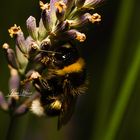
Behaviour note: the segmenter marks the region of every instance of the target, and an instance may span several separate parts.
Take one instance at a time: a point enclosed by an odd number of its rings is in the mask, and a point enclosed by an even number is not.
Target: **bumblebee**
[[[33,83],[35,87],[41,94],[40,98],[33,101],[31,107],[32,112],[40,116],[46,115],[49,116],[58,116],[58,129],[59,129],[69,121],[74,111],[75,106],[78,95],[85,93],[85,92],[87,88],[87,80],[85,63],[84,58],[80,57],[78,49],[70,43],[65,43],[67,44],[60,45],[53,48],[48,49],[47,53],[45,52],[43,53],[43,57],[41,58],[41,62],[45,65],[46,69],[45,69],[41,72],[41,77],[39,78],[34,79]],[[41,46],[44,47],[46,46]]]

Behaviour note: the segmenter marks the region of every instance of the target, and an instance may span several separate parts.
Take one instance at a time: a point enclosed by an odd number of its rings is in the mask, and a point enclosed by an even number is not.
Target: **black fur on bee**
[[[43,110],[42,114],[47,114],[47,116],[58,116],[58,129],[62,127],[61,126],[66,124],[72,116],[78,95],[79,95],[86,92],[87,86],[87,80],[85,63],[84,59],[79,56],[79,53],[76,47],[68,43],[66,44],[55,47],[51,51],[55,53],[48,53],[43,56],[46,57],[47,61],[48,62],[43,64],[46,65],[47,73],[46,70],[45,70],[41,72],[41,78],[38,78],[33,81],[33,83],[35,87],[41,94],[40,100],[39,98],[38,100]]]

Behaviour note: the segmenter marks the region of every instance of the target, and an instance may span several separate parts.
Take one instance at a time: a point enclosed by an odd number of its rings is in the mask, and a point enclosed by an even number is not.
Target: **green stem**
[[[13,133],[14,127],[15,117],[10,116],[10,120],[9,125],[6,136],[6,140],[11,140]]]
[[[23,140],[24,138],[28,123],[30,117],[27,113],[26,115],[18,117],[17,115],[16,117],[14,116],[12,117],[11,115],[10,118],[11,116],[10,120],[9,125],[6,136],[5,140]]]
[[[137,78],[140,70],[140,44],[139,42],[138,49],[136,51],[134,59],[126,76],[126,78],[122,87],[120,91],[119,96],[117,101],[116,106],[110,120],[109,125],[107,128],[108,128],[105,134],[105,136],[104,140],[114,140],[116,134],[118,130],[123,117],[127,107],[129,101],[132,93],[134,92],[132,91]]]
[[[68,16],[67,19],[72,19],[72,18],[78,10],[76,6]]]

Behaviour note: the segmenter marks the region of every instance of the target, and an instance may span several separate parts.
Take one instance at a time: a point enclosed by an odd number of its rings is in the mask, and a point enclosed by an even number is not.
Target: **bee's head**
[[[76,47],[70,44],[66,44],[62,45],[55,48],[57,49],[54,51],[59,53],[55,53],[53,56],[53,63],[56,67],[61,68],[62,68],[71,64],[75,63],[79,57],[79,55],[78,51]]]
[[[78,60],[79,56],[79,55],[78,51],[76,47],[69,43],[65,43],[67,44],[56,46],[51,48],[45,52],[45,56],[48,57],[48,61],[49,60],[47,64],[48,65],[50,66],[48,67],[55,68],[59,68],[57,69],[61,68],[60,69],[64,67],[72,64]]]

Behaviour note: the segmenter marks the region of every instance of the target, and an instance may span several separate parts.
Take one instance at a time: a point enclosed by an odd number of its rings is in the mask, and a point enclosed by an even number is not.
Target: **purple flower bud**
[[[86,0],[83,7],[88,8],[93,8],[91,9],[95,8],[95,6],[104,1],[102,0]]]
[[[31,37],[35,40],[39,39],[38,38],[38,30],[36,24],[36,19],[34,17],[30,16],[27,20],[26,23],[28,30],[29,33]]]
[[[17,60],[15,55],[15,51],[14,53],[13,48],[12,50],[6,42],[4,45],[3,43],[3,48],[4,48],[7,59],[9,65],[16,69],[18,69],[18,65]]]
[[[11,37],[15,37],[16,39],[16,45],[18,46],[22,53],[23,52],[25,55],[27,52],[27,50],[25,40],[24,35],[20,27],[21,26],[17,26],[16,24],[13,26],[8,30]]]
[[[45,28],[46,28],[47,31],[45,32],[50,32],[52,27],[51,19],[50,12],[51,14],[50,8],[50,4],[46,3],[44,4],[41,0],[40,3],[40,7],[42,10],[41,18],[42,18],[40,21],[40,26],[39,24],[40,27],[38,28],[43,28],[41,27],[42,25],[43,22]],[[40,33],[41,35],[41,32]]]
[[[0,105],[1,109],[4,109],[2,110],[7,111],[8,110],[8,106],[7,102],[6,102],[2,92],[0,90]]]
[[[93,23],[101,21],[101,16],[100,15],[96,13],[92,15],[88,13],[85,13],[85,14],[78,18],[74,20],[67,20],[68,24],[69,22],[70,27],[79,28],[84,26],[88,23],[90,22]]]
[[[22,53],[16,45],[16,50],[17,60],[19,64],[19,71],[21,74],[24,73],[27,66],[28,62],[27,56]]]
[[[45,27],[44,26],[42,19],[41,17],[39,24],[38,33],[38,40],[41,41],[47,36],[47,32]]]
[[[52,24],[50,15],[50,11],[48,10],[44,10],[43,9],[42,13],[41,17],[42,15],[42,20],[45,28],[46,28],[47,31],[45,32],[50,32],[52,28]]]
[[[17,35],[16,42],[16,44],[22,53],[27,54],[27,47],[26,42],[24,37],[23,32],[19,32]]]
[[[60,22],[63,21],[64,21],[65,17],[65,11],[62,11],[60,14],[58,10],[56,10],[56,14],[57,18]]]
[[[65,35],[65,37],[64,38],[68,40],[69,39],[74,39],[79,41],[80,42],[84,42],[86,38],[85,34],[73,29],[70,30],[64,33]]]
[[[55,7],[58,11],[60,13],[63,11],[65,11],[67,7],[65,3],[62,1],[57,1],[59,2],[55,2]]]
[[[75,3],[78,8],[81,8],[84,4],[86,0],[76,0],[76,3]]]
[[[17,70],[12,68],[13,67],[9,67],[11,76],[9,80],[9,90],[12,91],[13,90],[17,90],[19,87],[20,83],[20,79],[18,73],[18,71]]]
[[[52,28],[54,28],[56,23],[57,18],[56,17],[56,10],[55,3],[59,1],[57,0],[50,0],[50,16]]]
[[[26,38],[26,43],[27,49],[28,55],[29,53],[31,48],[31,44],[35,42],[31,36],[29,36]]]
[[[63,21],[65,18],[66,6],[63,2],[61,5],[59,5],[56,3],[55,5],[57,9],[56,10],[56,16],[59,21]]]

